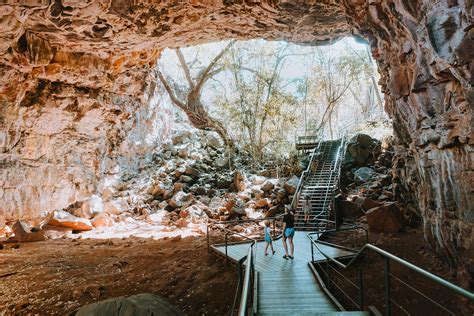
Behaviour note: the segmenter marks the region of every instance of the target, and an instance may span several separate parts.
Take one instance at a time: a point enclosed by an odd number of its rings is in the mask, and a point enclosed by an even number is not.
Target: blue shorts
[[[284,233],[285,237],[293,237],[295,234],[295,228],[286,228]]]
[[[265,236],[265,242],[272,243],[272,240],[270,236]]]

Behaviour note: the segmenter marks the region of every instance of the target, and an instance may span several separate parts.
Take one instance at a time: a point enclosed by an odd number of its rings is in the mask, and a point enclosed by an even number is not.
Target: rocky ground
[[[11,222],[0,228],[0,238],[21,241],[31,241],[57,238],[62,236],[92,238],[120,238],[129,236],[162,238],[180,235],[191,236],[205,235],[207,220],[257,219],[275,215],[283,210],[283,205],[288,204],[297,186],[298,178],[275,178],[275,169],[250,170],[251,158],[242,153],[224,151],[222,142],[216,134],[198,131],[186,128],[174,132],[170,140],[164,143],[155,153],[152,162],[137,173],[126,174],[110,183],[101,196],[93,196],[87,200],[75,202],[66,208],[46,213],[39,220],[27,222],[23,221]],[[258,225],[252,228],[258,230]],[[248,234],[251,228],[247,227]]]

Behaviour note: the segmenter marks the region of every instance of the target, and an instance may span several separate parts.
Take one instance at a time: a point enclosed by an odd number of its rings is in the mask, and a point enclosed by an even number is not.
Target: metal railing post
[[[360,310],[364,310],[364,306],[363,289],[363,277],[362,270],[360,267],[358,270],[358,274],[359,292],[359,308]]]
[[[326,270],[327,286],[330,291],[330,278],[329,265],[330,263],[328,258],[326,261]]]
[[[210,253],[210,242],[209,237],[210,239],[209,234],[209,224],[207,224],[206,227],[207,244],[208,253],[209,251]]]
[[[226,233],[225,236],[225,249],[226,263],[226,267],[228,264],[228,248],[227,250],[228,246],[228,233]]]
[[[314,259],[314,251],[312,239],[310,239],[311,241],[311,254],[312,262],[316,261]]]
[[[385,316],[390,316],[391,314],[391,307],[390,278],[390,263],[389,258],[385,257],[384,258],[384,291],[385,311]]]
[[[273,227],[273,231],[272,232],[273,238],[275,238],[275,233],[276,229],[275,225],[276,227],[275,220],[274,218],[272,222]]]

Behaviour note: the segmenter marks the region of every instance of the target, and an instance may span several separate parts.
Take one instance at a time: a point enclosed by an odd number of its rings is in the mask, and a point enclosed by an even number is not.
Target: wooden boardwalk
[[[274,242],[275,255],[264,256],[264,242],[257,242],[256,269],[259,273],[258,286],[258,315],[330,315],[339,314],[338,310],[319,285],[308,264],[311,260],[311,253],[310,242],[305,232],[297,231],[294,239],[295,247],[295,260],[283,259],[284,251],[281,239]],[[229,245],[227,249],[229,256],[236,261],[247,255],[249,244]],[[329,255],[339,258],[352,255],[350,252],[328,246],[323,246]],[[225,254],[225,246],[215,246],[214,249]],[[315,260],[324,258],[315,248]],[[359,312],[343,312],[349,314],[364,315]]]

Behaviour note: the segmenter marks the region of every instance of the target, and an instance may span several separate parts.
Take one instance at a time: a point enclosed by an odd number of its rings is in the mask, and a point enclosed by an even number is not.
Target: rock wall
[[[153,2],[138,0],[72,1],[67,0],[42,1],[35,5],[0,5],[0,124],[2,200],[0,210],[12,216],[35,215],[40,211],[62,206],[74,200],[92,193],[100,193],[101,182],[118,167],[128,166],[117,158],[135,156],[134,142],[128,139],[138,127],[136,112],[148,118],[159,113],[159,106],[151,108],[143,92],[153,89],[154,82],[149,73],[162,48],[188,45],[229,38],[247,39],[252,38],[281,39],[304,44],[320,44],[351,34],[363,37],[369,41],[378,64],[386,100],[386,110],[393,119],[397,141],[395,166],[396,192],[399,197],[411,202],[423,218],[426,238],[444,252],[451,263],[460,264],[473,250],[473,167],[472,107],[474,102],[473,77],[473,3],[468,0],[350,0],[341,1],[321,0],[304,1],[292,0],[230,1],[206,0]],[[141,136],[149,132],[141,129]]]
[[[396,139],[396,153],[394,177],[397,184],[395,192],[400,199],[410,202],[423,218],[425,237],[436,249],[442,252],[449,263],[467,266],[474,274],[474,225],[473,191],[474,177],[473,121],[474,91],[474,54],[473,3],[468,1],[374,1],[365,9],[354,7],[348,11],[353,25],[370,41],[373,55],[377,61],[382,78],[381,82],[385,95],[385,109],[393,120]]]

